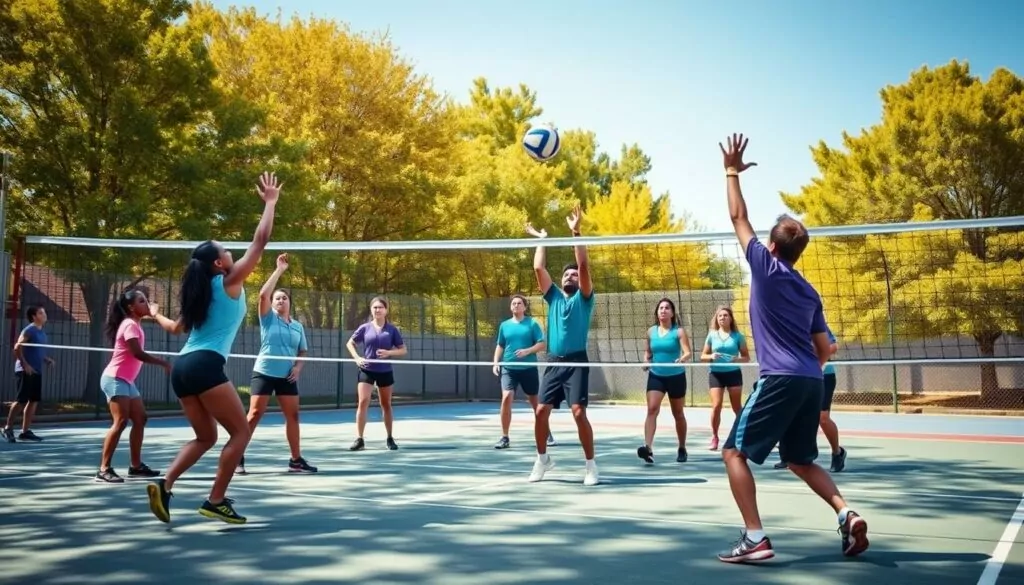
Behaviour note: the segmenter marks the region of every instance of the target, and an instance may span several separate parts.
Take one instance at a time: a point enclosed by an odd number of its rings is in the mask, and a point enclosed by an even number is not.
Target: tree
[[[302,166],[318,185],[305,193],[310,213],[295,224],[309,237],[348,241],[379,241],[427,238],[442,233],[442,220],[438,212],[439,199],[454,188],[451,157],[458,140],[457,129],[448,104],[432,88],[429,78],[416,73],[384,37],[359,37],[334,20],[289,18],[273,20],[257,16],[255,10],[231,8],[220,13],[207,3],[198,4],[193,18],[207,31],[212,58],[219,72],[217,83],[226,92],[260,105],[269,114],[262,133],[302,141],[309,146]],[[316,254],[299,263],[297,272],[312,290],[309,300],[313,327],[333,322],[339,309],[337,292],[350,292],[362,297],[374,294],[425,294],[452,277],[446,265],[436,262],[432,254],[413,251],[391,254],[380,251],[360,251],[351,253]],[[351,329],[363,316],[364,307],[357,302],[347,303],[343,322]]]
[[[882,90],[882,121],[855,137],[844,133],[844,152],[821,143],[811,151],[821,174],[797,194],[782,194],[783,201],[811,225],[983,218],[1024,214],[1024,80],[1001,68],[986,82],[971,75],[968,65],[955,61],[943,67],[915,71],[907,83]],[[1007,331],[1024,331],[1024,289],[1021,285],[1024,254],[1018,230],[971,230],[840,239],[819,243],[809,257],[815,263],[829,257],[840,258],[839,274],[859,290],[844,289],[826,295],[826,305],[836,306],[848,316],[857,313],[860,333],[886,331],[888,327],[863,324],[866,318],[886,319],[891,308],[902,335],[917,337],[964,334],[973,337],[982,356],[992,357],[997,340]],[[995,366],[987,363],[981,367],[981,387],[984,398],[999,389]],[[891,306],[883,287],[888,281],[891,291]],[[827,292],[830,285],[820,281],[816,282]]]
[[[13,0],[0,15],[0,146],[14,152],[10,216],[11,232],[111,238],[208,238],[216,231],[229,235],[259,212],[259,201],[251,192],[258,171],[274,155],[284,167],[290,155],[277,139],[252,140],[248,128],[258,122],[259,114],[239,103],[225,101],[212,85],[215,72],[198,29],[175,22],[188,12],[188,1],[121,2],[113,0]],[[37,258],[80,286],[90,315],[90,344],[105,345],[101,331],[116,274],[130,275],[135,282],[183,258],[144,250],[39,249]],[[102,365],[101,353],[91,352],[84,393],[94,392]]]

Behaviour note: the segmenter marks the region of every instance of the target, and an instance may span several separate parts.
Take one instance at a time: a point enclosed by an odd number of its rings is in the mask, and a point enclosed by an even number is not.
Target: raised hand
[[[580,205],[578,203],[574,208],[572,213],[566,218],[569,228],[573,234],[580,232],[580,227],[583,217]]]
[[[288,256],[287,258],[287,253],[282,253],[277,257],[276,264],[277,269],[283,271],[288,269],[289,265]]]
[[[279,183],[274,173],[270,173],[264,172],[260,178],[257,190],[262,200],[267,203],[272,203],[278,200],[280,190],[283,186],[283,183]]]
[[[542,238],[546,238],[548,234],[547,234],[546,230],[538,230],[533,227],[531,223],[528,222],[525,227],[527,233],[533,237]]]
[[[747,146],[749,139],[745,139],[743,135],[734,133],[731,138],[727,138],[728,149],[719,143],[723,156],[723,164],[726,169],[732,169],[739,173],[753,166],[757,166],[757,162],[743,162],[743,155]]]
[[[159,314],[160,310],[159,304],[154,302],[149,303],[150,316],[155,317]]]

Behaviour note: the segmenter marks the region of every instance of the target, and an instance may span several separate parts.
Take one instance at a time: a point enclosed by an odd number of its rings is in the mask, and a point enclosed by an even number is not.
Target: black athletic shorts
[[[803,376],[787,376],[772,375],[759,378],[736,420],[722,449],[736,449],[752,462],[761,465],[777,444],[781,460],[800,465],[813,463],[818,456],[817,439],[823,389],[822,379]]]
[[[522,389],[523,393],[528,396],[535,396],[539,394],[540,379],[537,367],[529,367],[521,369],[509,369],[503,366],[500,371],[501,390],[514,392],[518,388]]]
[[[823,390],[821,406],[821,411],[825,412],[830,411],[837,383],[836,373],[829,373],[824,375],[823,382]]]
[[[377,372],[366,370],[361,368],[359,372],[358,379],[359,383],[364,383],[376,386],[378,389],[390,387],[394,385],[394,376],[393,371]]]
[[[179,355],[173,365],[171,375],[171,384],[174,392],[178,398],[200,395],[215,387],[230,382],[224,370],[226,360],[221,354],[208,350],[199,350]]]
[[[646,392],[658,391],[667,394],[670,399],[681,399],[685,397],[687,386],[687,382],[685,373],[669,376],[661,376],[648,372]]]
[[[37,371],[35,374],[28,374],[23,371],[15,372],[17,391],[16,404],[23,404],[41,402],[42,394],[42,386],[41,373]]]
[[[254,373],[251,380],[250,389],[251,396],[271,396],[276,394],[278,396],[298,396],[298,390],[297,383],[290,381],[286,378],[274,377],[259,373]]]
[[[743,381],[742,370],[738,369],[730,371],[709,371],[708,383],[710,388],[720,388],[727,389],[733,387],[742,387]]]
[[[573,353],[565,356],[548,356],[549,365],[545,369],[539,400],[540,404],[549,405],[558,410],[564,400],[571,406],[580,405],[585,407],[588,403],[590,367],[558,366],[558,362],[589,363],[586,351]]]

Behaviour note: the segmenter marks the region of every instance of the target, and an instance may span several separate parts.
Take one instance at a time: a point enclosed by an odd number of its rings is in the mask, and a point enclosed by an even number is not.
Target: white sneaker
[[[554,468],[555,464],[553,460],[549,456],[546,462],[543,461],[539,455],[538,455],[528,480],[530,482],[538,482],[542,480],[546,472]]]
[[[584,479],[583,484],[586,486],[591,486],[598,485],[600,482],[599,474],[596,465],[592,466],[588,466],[586,470]]]

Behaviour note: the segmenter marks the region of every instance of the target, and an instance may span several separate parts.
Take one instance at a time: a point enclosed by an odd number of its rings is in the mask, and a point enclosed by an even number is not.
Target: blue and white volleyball
[[[553,125],[546,124],[542,124],[532,128],[525,133],[522,142],[523,147],[528,154],[534,159],[541,162],[549,161],[557,155],[560,149],[561,144],[559,132]]]

